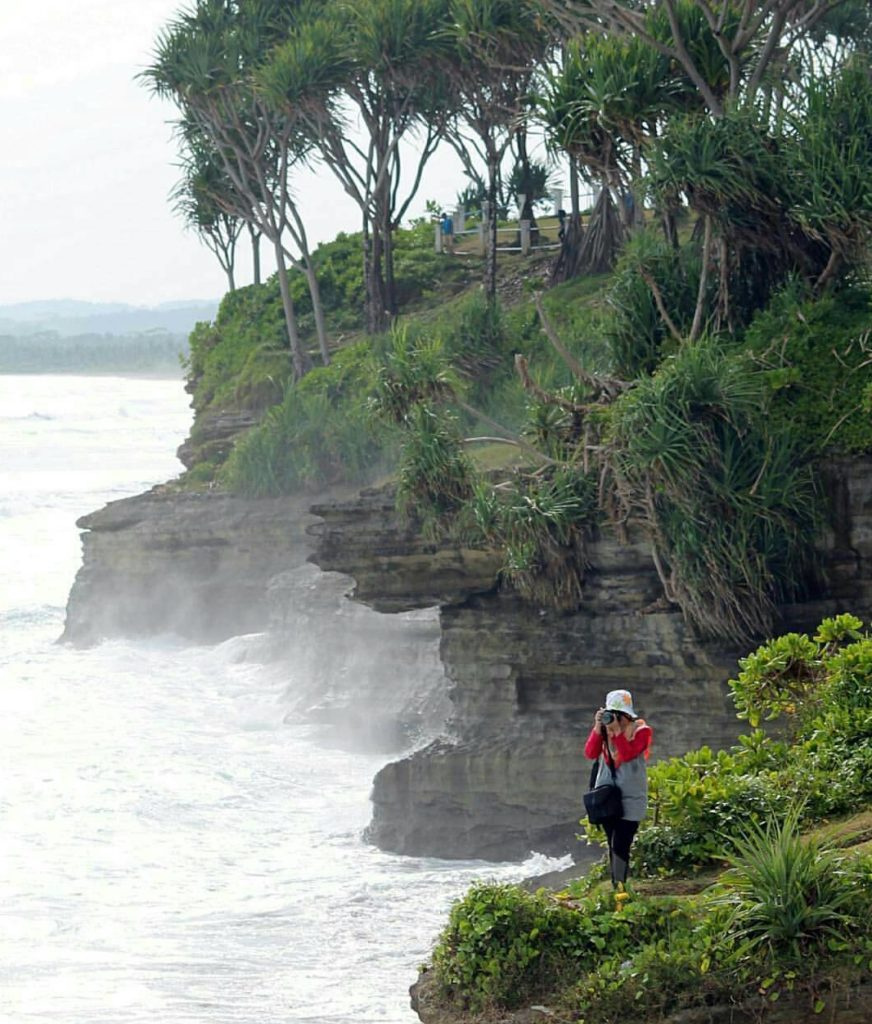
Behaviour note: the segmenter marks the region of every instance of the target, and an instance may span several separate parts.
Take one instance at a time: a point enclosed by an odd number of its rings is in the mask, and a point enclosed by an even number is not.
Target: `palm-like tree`
[[[561,68],[545,76],[537,101],[538,114],[552,145],[570,154],[588,182],[601,187],[601,193],[584,240],[578,224],[572,222],[557,266],[562,279],[576,273],[609,270],[624,234],[611,197],[612,190],[635,201],[625,204],[624,228],[642,223],[642,164],[645,150],[657,137],[660,123],[681,99],[682,88],[667,60],[656,50],[639,41],[618,36],[587,34],[566,47]]]
[[[262,93],[273,110],[296,120],[321,158],[361,210],[364,236],[364,267],[367,295],[367,323],[370,330],[381,330],[397,308],[393,274],[393,234],[417,192],[424,168],[439,140],[445,103],[439,102],[433,53],[445,12],[445,0],[333,0],[312,10],[271,54],[257,76]],[[403,190],[401,142],[418,132],[422,138],[411,183]],[[359,141],[349,126],[349,113],[355,114],[364,138]]]
[[[290,175],[308,156],[309,143],[295,120],[281,116],[263,100],[255,75],[264,55],[284,37],[293,22],[297,5],[283,5],[264,0],[235,3],[224,0],[198,0],[192,11],[181,15],[159,36],[153,64],[142,75],[154,91],[175,101],[188,128],[207,140],[232,186],[225,209],[252,224],[272,243],[295,376],[302,377],[310,363],[301,343],[288,280],[287,257],[304,271],[309,284],[323,362],[329,361],[322,306],[303,221],[290,187]],[[288,236],[297,248],[297,253],[289,252],[286,243]]]
[[[721,117],[740,98],[753,102],[773,62],[793,47],[842,4],[843,0],[763,0],[757,3],[713,3],[708,0],[664,0],[652,5],[630,0],[543,0],[544,4],[561,23],[569,38],[587,32],[621,35],[647,43],[684,72],[712,116]]]
[[[454,100],[453,107],[457,111],[447,135],[448,140],[468,164],[470,145],[482,155],[487,171],[489,224],[485,279],[485,292],[492,298],[496,290],[497,197],[502,160],[528,109],[534,73],[553,45],[553,35],[542,13],[540,4],[534,0],[450,0],[448,25],[443,34],[447,46],[441,55],[441,69]]]
[[[227,278],[229,291],[235,291],[235,253],[243,222],[239,217],[227,211],[219,198],[231,191],[232,185],[212,156],[202,146],[187,149],[182,165],[183,175],[172,191],[170,198],[174,209],[188,228],[194,230],[203,242],[214,254]]]

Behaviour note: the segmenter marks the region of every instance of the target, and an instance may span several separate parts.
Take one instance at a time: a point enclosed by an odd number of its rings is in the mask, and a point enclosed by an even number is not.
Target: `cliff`
[[[69,601],[64,640],[88,644],[106,636],[173,632],[200,642],[269,629],[292,695],[308,712],[384,749],[398,750],[433,734],[448,718],[439,738],[386,766],[375,779],[370,839],[389,851],[450,857],[523,858],[531,849],[553,853],[580,849],[574,839],[587,771],[580,752],[593,711],[609,688],[627,687],[655,728],[657,757],[676,754],[701,744],[729,745],[738,729],[724,686],[744,651],[694,638],[677,611],[661,609],[659,583],[642,540],[622,545],[605,530],[591,542],[583,606],[570,616],[540,609],[498,588],[498,553],[427,542],[395,513],[391,490],[249,501],[211,492],[193,494],[160,489],[115,503],[82,519],[84,560]],[[849,609],[868,619],[872,613],[872,459],[829,466],[832,524],[821,545],[822,583],[813,600],[782,609],[781,629],[804,628],[835,612]],[[307,562],[311,557],[325,573],[318,575]]]
[[[425,544],[408,525],[397,521],[388,491],[365,493],[351,502],[323,503],[312,509],[323,522],[310,531],[320,537],[315,559],[321,567],[355,576],[357,600],[393,610],[440,603],[441,650],[452,706],[446,736],[384,768],[375,779],[370,838],[383,848],[401,853],[450,857],[522,858],[532,849],[557,854],[579,848],[574,838],[587,771],[580,752],[593,712],[608,689],[624,687],[633,691],[637,705],[655,726],[657,757],[672,756],[705,743],[719,748],[732,742],[739,728],[725,685],[745,651],[695,639],[677,611],[659,608],[660,586],[648,552],[640,539],[624,546],[605,530],[590,543],[583,606],[568,616],[537,608],[497,588],[495,554]],[[781,609],[779,629],[810,628],[827,615],[849,609],[867,619],[872,611],[872,459],[832,464],[827,470],[827,488],[832,504],[831,526],[821,544],[822,575],[817,592],[804,602]]]
[[[117,501],[77,521],[83,533],[83,563],[71,590],[62,640],[85,645],[116,635],[141,636],[170,631],[196,641],[216,641],[233,635],[265,629],[270,617],[266,583],[276,574],[304,563],[312,548],[305,529],[313,520],[307,511],[309,502],[299,497],[252,502],[211,492],[188,493],[157,487],[145,494]]]
[[[145,494],[118,501],[80,519],[84,559],[69,597],[63,641],[85,646],[113,636],[146,636],[168,632],[196,642],[214,642],[249,632],[265,634],[257,650],[285,680],[287,704],[321,726],[328,738],[349,748],[398,752],[443,730],[448,708],[440,656],[438,615],[434,608],[387,615],[346,599],[355,582],[346,575],[320,571],[307,561],[315,548],[308,529],[319,520],[308,511],[313,496],[249,501],[211,491],[192,493],[161,486]],[[329,495],[335,503],[347,495],[337,489]]]

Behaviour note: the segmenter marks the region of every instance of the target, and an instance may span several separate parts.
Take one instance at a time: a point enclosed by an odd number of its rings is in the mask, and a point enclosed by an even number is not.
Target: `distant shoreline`
[[[0,369],[0,377],[49,376],[82,377],[115,377],[131,379],[174,380],[184,382],[185,376],[183,371],[160,370],[88,369],[48,369],[30,370]]]

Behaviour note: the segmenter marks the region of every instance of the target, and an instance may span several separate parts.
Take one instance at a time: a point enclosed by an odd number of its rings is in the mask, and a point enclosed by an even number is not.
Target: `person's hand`
[[[605,709],[601,708],[596,711],[594,721],[594,727],[599,729],[603,726],[602,719],[602,715],[604,710]]]
[[[612,737],[624,732],[627,724],[625,720],[620,716],[616,716],[614,720],[606,726],[608,735]]]

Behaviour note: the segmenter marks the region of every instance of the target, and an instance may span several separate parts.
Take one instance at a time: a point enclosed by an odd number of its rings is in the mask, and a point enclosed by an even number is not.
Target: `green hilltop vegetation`
[[[221,259],[231,285],[215,320],[193,331],[187,368],[197,416],[191,443],[199,455],[179,486],[220,488],[254,499],[380,481],[395,488],[398,507],[429,539],[502,551],[501,585],[544,607],[572,612],[582,601],[588,537],[601,526],[648,541],[667,607],[678,609],[696,635],[749,647],[776,632],[776,608],[816,587],[815,545],[829,518],[824,470],[872,453],[872,8],[863,0],[788,0],[760,5],[691,0],[368,0],[291,4],[259,0],[197,0],[161,34],[145,84],[177,103],[184,176],[174,197],[179,211]],[[746,659],[732,691],[752,729],[732,752],[700,750],[652,768],[655,813],[640,832],[633,853],[643,880],[617,908],[594,876],[559,897],[478,886],[454,909],[425,979],[440,1012],[491,1021],[512,1007],[546,999],[562,1020],[646,1022],[720,1003],[760,1016],[783,1000],[797,1012],[833,1013],[842,993],[872,980],[869,854],[872,739],[872,639],[848,614],[822,624],[817,636],[780,636]],[[406,217],[428,158],[442,144],[460,155],[483,247],[434,252],[434,224]],[[314,163],[330,174],[360,207],[359,230],[311,250],[293,176]],[[557,242],[558,224],[534,217],[549,171],[528,157],[531,133],[569,166],[569,198],[556,251],[509,252],[505,241]],[[241,289],[232,278],[235,246],[242,229],[274,254],[275,276]],[[228,412],[252,413],[259,422],[216,453],[210,427]],[[401,175],[400,144],[414,139],[419,163]],[[506,223],[509,197],[523,194],[519,222]],[[598,194],[589,210],[579,208],[579,181]],[[363,125],[364,143],[348,134],[352,119]]]

